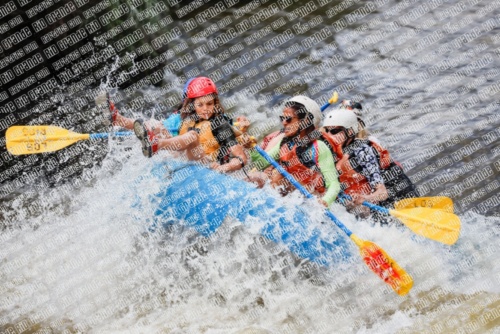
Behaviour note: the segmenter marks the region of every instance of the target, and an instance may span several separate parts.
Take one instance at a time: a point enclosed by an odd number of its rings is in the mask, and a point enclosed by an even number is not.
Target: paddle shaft
[[[331,98],[320,108],[321,112],[322,112],[327,109],[330,105],[337,102],[338,100],[338,93],[335,91]]]
[[[322,112],[328,108],[331,104],[332,103],[328,102],[324,104],[320,109]]]
[[[255,146],[255,149],[288,180],[305,196],[308,198],[314,198],[314,196],[307,191],[300,183],[296,181],[294,177],[287,172],[287,171],[266,153],[263,149],[258,146]],[[341,230],[347,234],[347,236],[351,237],[352,233],[349,229],[336,218],[330,210],[326,209],[325,212],[328,217],[332,219],[332,220]]]
[[[91,139],[103,139],[107,138],[111,136],[116,137],[123,137],[130,136],[134,133],[132,132],[116,132],[114,133],[98,133],[90,134],[89,137]]]
[[[361,204],[364,206],[368,207],[373,210],[378,211],[385,214],[390,215],[390,211],[386,208],[378,206],[372,203],[365,201]],[[350,196],[346,194],[340,194],[339,197],[344,198],[348,200],[352,200],[351,196]]]

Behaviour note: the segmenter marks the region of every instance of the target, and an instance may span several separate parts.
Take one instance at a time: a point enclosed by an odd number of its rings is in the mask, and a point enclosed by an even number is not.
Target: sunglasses
[[[325,129],[326,132],[331,134],[334,135],[344,131],[346,129],[342,127],[338,128],[335,128]]]
[[[281,122],[290,123],[294,118],[289,116],[279,116]]]

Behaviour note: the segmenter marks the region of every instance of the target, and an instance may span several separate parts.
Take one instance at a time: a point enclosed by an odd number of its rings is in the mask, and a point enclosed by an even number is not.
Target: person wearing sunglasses
[[[353,200],[347,203],[348,210],[352,211],[360,217],[367,217],[370,213],[369,209],[360,205],[365,201],[388,207],[392,206],[394,202],[405,198],[418,197],[418,192],[415,186],[404,173],[402,168],[390,157],[389,152],[376,141],[372,140],[366,131],[364,122],[360,122],[360,116],[353,110],[342,106],[331,111],[327,114],[323,123],[323,136],[326,140],[335,157],[336,165],[342,189],[345,193],[351,196]]]
[[[294,178],[311,192],[320,196],[319,202],[328,207],[335,200],[340,190],[337,174],[332,154],[328,147],[321,139],[321,134],[318,130],[322,115],[318,103],[305,96],[295,96],[286,102],[280,119],[283,127],[279,133],[267,143],[266,152],[283,166]],[[266,173],[253,172],[251,178],[270,179],[272,185],[279,188],[283,196],[295,188],[275,169],[269,169],[269,163],[255,151],[251,151],[251,157],[257,169],[269,171]]]

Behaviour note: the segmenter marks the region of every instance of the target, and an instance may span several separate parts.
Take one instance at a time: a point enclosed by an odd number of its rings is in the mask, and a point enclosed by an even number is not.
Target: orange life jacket
[[[339,176],[339,180],[341,184],[341,188],[345,193],[350,195],[355,194],[370,194],[372,191],[370,184],[365,176],[355,170],[354,166],[351,165],[349,154],[344,154],[342,147],[335,136],[328,133],[322,133],[323,137],[328,143],[334,154],[336,162],[336,166]],[[376,149],[380,169],[388,169],[391,165],[392,161],[388,151],[378,144],[372,141],[368,140],[370,146]]]
[[[324,193],[326,189],[324,179],[322,173],[321,173],[317,164],[317,159],[319,152],[317,141],[316,140],[311,143],[313,149],[317,152],[314,158],[316,163],[313,167],[308,167],[301,163],[297,153],[297,145],[294,145],[292,149],[289,149],[286,144],[280,147],[280,161],[284,169],[289,173],[300,183],[311,192],[315,192],[320,194]]]

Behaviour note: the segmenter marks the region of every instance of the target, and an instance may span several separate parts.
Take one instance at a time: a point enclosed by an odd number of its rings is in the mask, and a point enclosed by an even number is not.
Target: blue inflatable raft
[[[195,229],[203,236],[209,236],[216,231],[226,217],[230,216],[245,224],[251,224],[261,226],[260,233],[267,238],[274,242],[283,244],[293,253],[300,257],[325,266],[346,261],[350,256],[350,246],[346,236],[325,217],[323,223],[303,208],[296,206],[286,205],[278,198],[262,189],[258,189],[254,185],[214,171],[195,163],[171,160],[155,167],[152,172],[162,183],[162,191],[155,195],[154,201],[158,204],[154,214],[156,227],[163,225],[182,222],[186,225]],[[322,215],[321,210],[314,210],[314,216]]]

